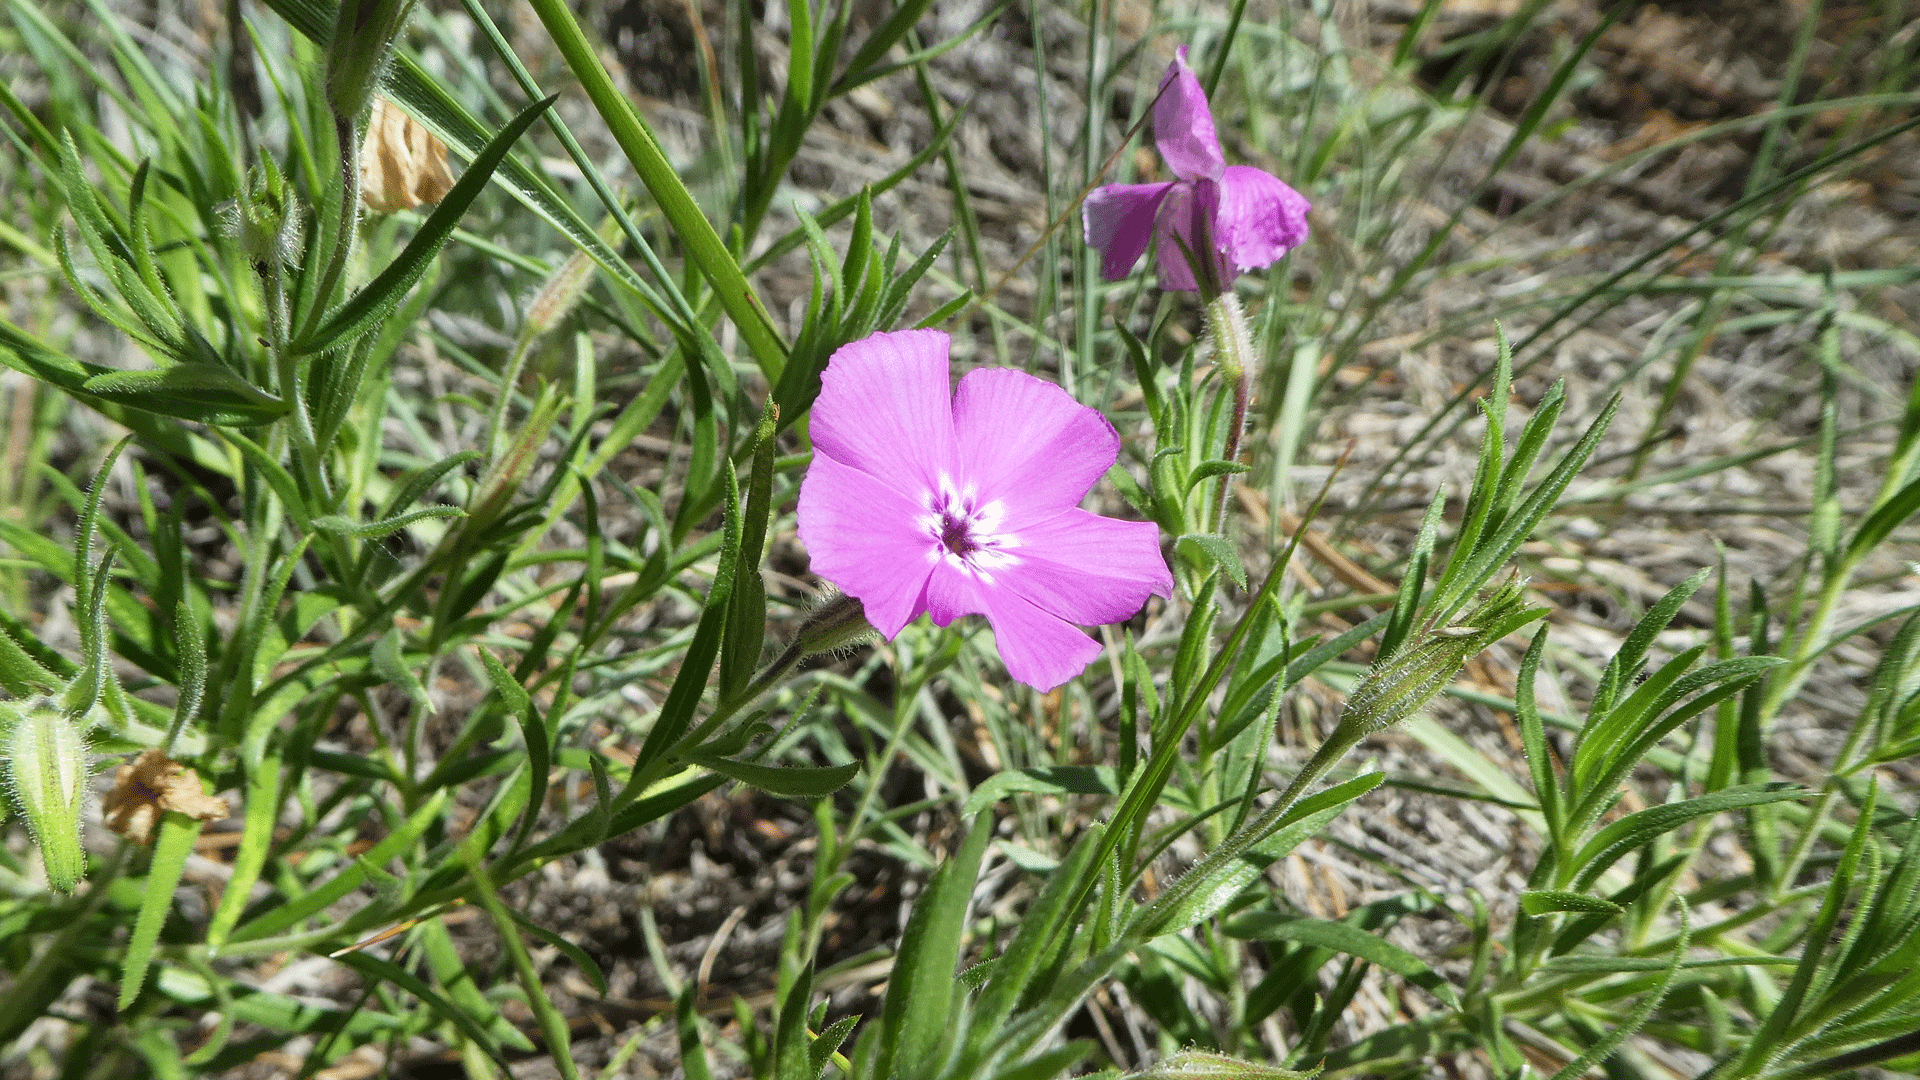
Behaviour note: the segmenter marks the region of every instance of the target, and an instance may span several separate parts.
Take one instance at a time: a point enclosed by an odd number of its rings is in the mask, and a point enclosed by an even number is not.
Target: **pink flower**
[[[1164,77],[1152,119],[1157,149],[1178,180],[1156,184],[1110,185],[1096,189],[1082,206],[1086,243],[1103,252],[1102,275],[1112,282],[1128,276],[1152,239],[1157,241],[1160,288],[1193,292],[1199,287],[1186,255],[1211,251],[1215,262],[1214,286],[1224,288],[1238,272],[1267,267],[1306,239],[1309,202],[1291,187],[1264,171],[1248,166],[1227,166],[1204,92],[1187,61],[1187,47],[1182,45]]]
[[[1100,645],[1075,626],[1117,622],[1135,615],[1150,593],[1168,597],[1172,583],[1153,523],[1112,520],[1076,507],[1117,458],[1120,437],[1099,412],[1077,403],[1061,388],[1013,368],[973,370],[949,391],[949,336],[936,330],[873,334],[836,351],[825,370],[810,424],[815,453],[799,493],[799,532],[815,573],[861,601],[871,624],[889,639],[924,612],[941,627],[966,614],[986,615],[1010,675],[1045,691],[1075,676],[1100,653]]]

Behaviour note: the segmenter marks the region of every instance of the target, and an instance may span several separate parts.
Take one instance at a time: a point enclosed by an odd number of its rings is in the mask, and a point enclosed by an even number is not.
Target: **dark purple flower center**
[[[941,521],[940,540],[944,547],[955,555],[965,557],[978,549],[978,545],[974,542],[966,519],[949,512],[942,513]]]

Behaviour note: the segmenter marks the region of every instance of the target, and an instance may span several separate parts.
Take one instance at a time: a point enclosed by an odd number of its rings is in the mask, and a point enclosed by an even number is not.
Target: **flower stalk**
[[[1233,397],[1229,425],[1221,458],[1231,463],[1238,460],[1250,402],[1251,381],[1258,362],[1242,305],[1231,290],[1214,294],[1205,306],[1205,320],[1213,351],[1214,361],[1224,383],[1230,387]],[[1224,534],[1233,477],[1233,473],[1224,473],[1221,477],[1214,518],[1215,527]]]

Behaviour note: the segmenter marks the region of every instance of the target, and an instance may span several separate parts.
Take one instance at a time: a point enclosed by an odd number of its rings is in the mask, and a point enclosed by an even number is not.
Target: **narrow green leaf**
[[[902,42],[931,8],[933,0],[906,0],[896,7],[882,23],[871,32],[847,63],[840,81],[835,84],[832,92],[837,95],[845,92],[852,87],[846,84],[848,80],[862,79],[868,70],[885,58],[895,45]]]
[[[165,368],[139,371],[117,370],[91,376],[79,388],[101,398],[162,415],[206,423],[242,426],[265,425],[287,414],[291,407],[283,400],[258,389],[222,365],[207,363],[181,363]]]
[[[764,410],[755,434],[755,444],[743,515],[742,534],[730,614],[720,662],[720,699],[730,700],[748,685],[758,664],[763,645],[767,615],[764,585],[760,570],[771,507],[779,408],[771,404]]]
[[[228,940],[238,943],[260,939],[287,929],[317,914],[362,884],[367,879],[366,867],[383,865],[409,848],[430,825],[438,821],[450,796],[449,790],[443,788],[432,795],[397,829],[388,835],[352,865],[346,867],[324,884],[240,927]]]
[[[435,1015],[452,1025],[492,1060],[504,1075],[512,1075],[497,1043],[481,1025],[463,1010],[459,1009],[415,975],[398,965],[363,951],[352,951],[334,958],[342,965],[353,969],[370,979],[388,983],[415,997]]]
[[[388,682],[401,689],[425,712],[436,711],[430,694],[405,657],[401,635],[399,629],[390,629],[373,643],[369,656],[372,669]]]
[[[1575,891],[1585,891],[1619,858],[1691,820],[1721,812],[1800,798],[1806,794],[1804,787],[1789,783],[1772,783],[1761,785],[1742,785],[1694,799],[1659,805],[1626,816],[1602,828],[1579,852],[1561,874],[1571,874]]]
[[[1096,795],[1117,796],[1122,789],[1114,767],[1107,766],[1036,766],[996,773],[975,787],[963,807],[962,814],[970,817],[1015,793],[1035,793],[1059,795]]]
[[[1515,686],[1515,713],[1538,804],[1557,858],[1563,857],[1564,797],[1552,754],[1545,737],[1544,720],[1537,706],[1535,686],[1548,635],[1548,626],[1543,624],[1536,633],[1523,657]]]
[[[672,166],[652,132],[628,98],[615,85],[586,34],[562,0],[533,0],[532,6],[557,47],[672,228],[673,233],[686,248],[690,260],[713,287],[716,299],[740,332],[768,379],[776,383],[786,361],[786,350],[753,289],[730,252]]]
[[[1033,987],[1035,979],[1044,979],[1057,960],[1045,948],[1047,942],[1057,940],[1062,951],[1068,947],[1072,935],[1058,933],[1064,924],[1075,922],[1083,908],[1072,903],[1077,893],[1083,906],[1087,894],[1075,888],[1089,870],[1098,843],[1099,825],[1082,834],[1064,860],[1045,877],[1040,893],[1023,915],[1013,938],[990,973],[974,1004],[974,1018],[969,1041],[969,1054],[989,1049],[1000,1027],[1021,999],[1039,996],[1046,986]]]
[[[1920,509],[1920,479],[1916,479],[1902,488],[1873,511],[1859,527],[1846,548],[1845,561],[1851,565],[1883,541],[1893,530]]]
[[[717,573],[692,640],[660,712],[639,751],[622,801],[639,794],[634,788],[658,760],[686,734],[696,708],[702,698],[719,653],[726,622],[742,538],[738,514],[726,515]],[[730,490],[738,490],[730,459],[722,463]]]
[[[529,695],[509,670],[485,646],[477,649],[495,692],[520,726],[527,753],[527,766],[530,785],[526,808],[512,845],[516,849],[524,843],[545,805],[551,762],[551,738],[544,720],[534,706]]]
[[[859,1015],[855,1014],[842,1017],[810,1041],[808,1057],[810,1072],[805,1080],[820,1080],[831,1063],[832,1058],[861,1019]]]
[[[823,767],[768,766],[697,753],[689,754],[690,760],[732,779],[768,793],[784,797],[809,798],[825,796],[845,785],[859,770],[858,762]]]
[[[965,926],[965,916],[982,857],[992,830],[988,816],[977,816],[961,848],[939,868],[915,904],[898,953],[881,1014],[882,1030],[875,1075],[910,1077],[929,1073],[936,1067],[933,1051],[948,1031],[950,1006],[955,988],[955,974]]]
[[[1576,912],[1592,914],[1617,914],[1624,910],[1620,905],[1608,900],[1586,894],[1555,890],[1530,890],[1522,892],[1520,900],[1522,909],[1526,914],[1537,916],[1558,912]]]
[[[1378,647],[1377,656],[1382,659],[1392,656],[1406,639],[1413,626],[1414,619],[1425,585],[1445,501],[1445,490],[1438,490],[1435,494],[1424,517],[1399,591],[1396,596],[1391,619]]]
[[[901,71],[919,67],[955,48],[991,24],[1012,5],[1012,0],[1007,0],[958,33],[936,44],[910,53],[895,63],[860,70],[849,66],[847,73],[833,88],[833,94],[837,96],[857,87]]]
[[[117,1007],[123,1013],[133,1004],[145,983],[159,935],[173,904],[174,896],[188,856],[202,827],[202,821],[174,811],[166,811],[162,817],[148,873],[141,895],[141,905],[124,955],[122,980]]]
[[[409,1025],[399,1017],[367,1008],[348,1011],[315,1006],[307,999],[298,999],[243,987],[231,987],[231,1011],[237,1020],[279,1032],[322,1034],[337,1031],[359,1038],[373,1039],[399,1034]],[[161,966],[153,979],[155,990],[181,1005],[206,1007],[218,1003],[219,997],[213,985],[203,976],[177,967]]]
[[[501,900],[493,883],[491,870],[479,862],[476,851],[463,847],[468,875],[481,904],[490,917],[511,961],[546,1044],[545,1048],[564,1080],[579,1080],[578,1068],[571,1055],[571,1033],[564,1019],[543,986],[539,973],[517,929],[516,921]]]
[[[1128,934],[1144,940],[1184,930],[1228,908],[1273,862],[1316,833],[1355,800],[1383,782],[1386,775],[1375,770],[1301,800],[1284,816],[1276,830],[1235,852],[1231,847],[1220,847],[1174,883],[1155,902],[1138,913]]]
[[[1578,955],[1552,957],[1544,966],[1548,971],[1579,973],[1622,973],[1664,970],[1671,965],[1671,960],[1652,957],[1621,957]],[[1708,968],[1757,966],[1770,967],[1790,967],[1798,963],[1798,958],[1773,955],[1742,955],[1683,961],[1681,967],[1688,970]]]
[[[58,690],[62,683],[58,676],[44,666],[22,647],[12,634],[10,627],[0,625],[0,688],[15,698],[23,698],[36,693],[49,694]]]
[[[1391,612],[1385,612],[1374,616],[1329,640],[1312,645],[1297,658],[1290,661],[1287,666],[1283,689],[1290,689],[1324,665],[1340,656],[1383,629],[1390,622]],[[1311,639],[1300,645],[1307,645]]]
[[[1601,691],[1597,693],[1590,714],[1598,718],[1611,711],[1619,693],[1626,681],[1639,671],[1647,651],[1659,633],[1669,625],[1684,605],[1701,586],[1714,569],[1709,566],[1697,572],[1668,592],[1637,621],[1603,672]]]
[[[1458,1004],[1457,994],[1425,962],[1376,935],[1351,924],[1312,918],[1287,916],[1276,912],[1253,912],[1229,920],[1223,929],[1233,937],[1251,940],[1294,942],[1327,949],[1363,959],[1427,989],[1448,1004]]]
[[[386,537],[421,520],[465,517],[466,512],[460,508],[448,505],[432,505],[372,522],[356,523],[339,515],[326,515],[313,519],[312,526],[319,531],[336,535],[346,535],[364,539]]]
[[[688,1080],[714,1080],[704,1045],[701,1040],[696,1005],[697,984],[690,982],[684,985],[676,999],[676,1030],[681,1067]]]
[[[510,912],[515,921],[522,929],[566,955],[580,970],[598,993],[604,997],[609,989],[603,970],[584,949],[554,932],[534,923],[522,912],[515,910]]]
[[[1644,995],[1630,1016],[1590,1046],[1576,1059],[1554,1074],[1553,1080],[1573,1080],[1584,1075],[1589,1067],[1608,1058],[1625,1040],[1644,1026],[1671,988],[1685,958],[1690,939],[1690,914],[1684,901],[1679,901],[1680,923],[1676,945],[1659,983]]]
[[[775,1020],[773,1080],[814,1080],[809,1051],[808,1023],[813,967],[809,962],[798,974],[782,1000]],[[802,4],[806,0],[794,0]]]

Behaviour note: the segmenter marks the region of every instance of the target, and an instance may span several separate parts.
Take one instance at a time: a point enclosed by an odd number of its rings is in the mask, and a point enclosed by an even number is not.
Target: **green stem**
[[[468,854],[467,869],[481,903],[491,918],[506,948],[547,1045],[548,1052],[564,1080],[579,1080],[579,1072],[570,1051],[570,1033],[565,1020],[553,1004],[510,913],[501,901],[487,868],[463,849],[463,854]]]
[[[1243,825],[1150,904],[1133,918],[1123,938],[1143,942],[1149,938],[1165,915],[1189,896],[1195,888],[1209,880],[1220,868],[1237,859],[1274,832],[1307,789],[1360,741],[1359,732],[1344,730],[1344,725],[1327,738],[1272,805],[1256,819]]]
[[[308,337],[318,326],[330,307],[331,298],[345,271],[357,234],[359,198],[359,159],[358,132],[354,116],[335,116],[335,128],[340,166],[340,181],[338,234],[309,309],[293,338],[297,340]]]

